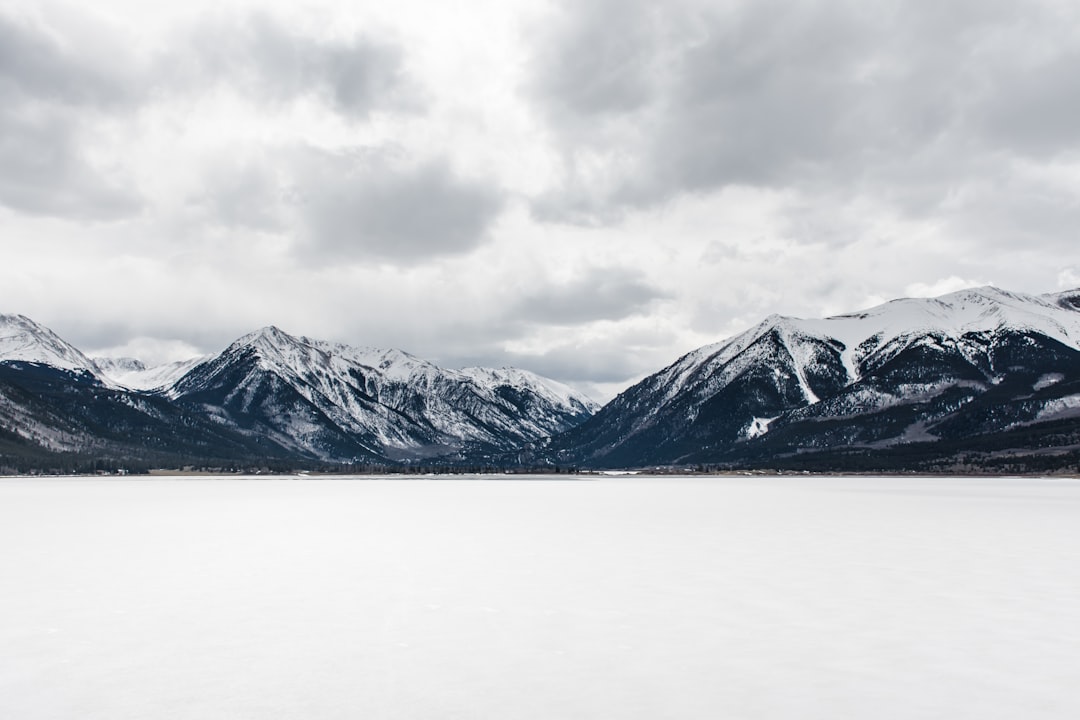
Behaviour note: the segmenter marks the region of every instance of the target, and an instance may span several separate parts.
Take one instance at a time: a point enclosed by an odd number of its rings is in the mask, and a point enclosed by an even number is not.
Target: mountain
[[[40,362],[0,358],[0,472],[88,472],[115,468],[142,469],[191,465],[223,467],[289,466],[295,460],[287,449],[261,438],[250,437],[181,406],[160,395],[133,392],[106,384],[89,371],[56,367]]]
[[[982,287],[928,299],[901,299],[861,312],[820,319],[771,316],[749,330],[726,341],[695,350],[619,395],[585,423],[532,447],[533,457],[550,463],[616,467],[700,463],[737,467],[766,466],[835,469],[867,467],[938,467],[933,463],[987,462],[1021,452],[1050,456],[1080,449],[1080,291],[1035,296]]]
[[[985,286],[928,299],[900,299],[860,312],[819,319],[772,316],[733,338],[694,351],[630,388],[602,408],[559,383],[514,368],[448,370],[401,351],[353,347],[288,334],[272,326],[244,336],[217,355],[152,369],[133,359],[91,359],[44,327],[20,315],[0,315],[0,470],[197,465],[228,467],[338,467],[355,464],[635,467],[665,465],[803,470],[1039,472],[1080,470],[1080,290],[1033,296]]]
[[[183,464],[250,467],[284,462],[303,467],[349,464],[385,465],[438,458],[439,463],[476,462],[569,428],[587,418],[599,406],[560,383],[514,368],[448,370],[400,351],[359,348],[289,335],[272,326],[243,337],[215,356],[150,368],[135,358],[89,358],[44,327],[22,316],[0,316],[0,469],[84,469],[102,464],[145,467]]]
[[[45,327],[24,316],[15,314],[0,314],[0,361],[19,362],[52,367],[78,375],[88,376],[102,382],[104,379],[95,363],[76,348]]]
[[[118,386],[134,390],[162,390],[169,387],[196,365],[206,359],[201,357],[154,366],[148,366],[136,358],[124,357],[94,357],[93,361],[100,374]]]
[[[240,338],[218,355],[201,362],[164,391],[178,402],[191,405],[245,432],[265,436],[305,454],[324,459],[412,460],[470,452],[504,451],[566,429],[590,416],[597,404],[558,383],[518,369],[485,369],[447,370],[401,351],[354,347],[289,335],[274,326]]]

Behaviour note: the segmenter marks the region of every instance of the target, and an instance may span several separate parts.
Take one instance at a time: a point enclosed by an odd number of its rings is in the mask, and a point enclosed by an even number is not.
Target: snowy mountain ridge
[[[199,357],[149,367],[139,359],[127,357],[93,357],[92,359],[100,374],[112,381],[117,386],[133,390],[146,391],[163,391],[169,387],[193,367],[207,358]]]
[[[59,337],[49,329],[22,315],[14,314],[0,314],[0,361],[36,363],[74,372],[87,374],[101,381],[106,381],[96,364],[79,350]]]
[[[195,366],[165,391],[172,397],[193,399],[214,406],[241,426],[246,418],[258,418],[260,429],[293,439],[317,455],[338,452],[327,434],[347,436],[371,452],[384,452],[398,459],[447,453],[468,443],[504,449],[557,432],[592,414],[598,405],[563,385],[525,371],[481,369],[447,370],[402,351],[350,346],[291,335],[271,325],[240,338],[219,354]]]
[[[783,452],[804,452],[855,444],[882,448],[917,439],[930,441],[967,432],[961,425],[1003,431],[1071,415],[1079,403],[1066,394],[1076,378],[1072,363],[1080,357],[1080,290],[1034,296],[984,286],[932,298],[902,298],[862,311],[817,320],[772,315],[735,337],[694,350],[621,394],[587,422],[550,441],[557,460],[620,464],[684,462],[694,457],[717,457],[769,446],[772,453],[783,436]],[[998,412],[999,419],[959,420],[965,412],[990,402],[990,397],[1013,408]],[[1006,399],[1002,388],[1019,384]]]
[[[92,444],[92,431],[64,418],[72,412],[93,415],[93,424],[137,429],[141,422],[160,438],[161,426],[186,415],[184,432],[230,445],[220,452],[249,454],[262,441],[272,456],[292,456],[333,462],[352,461],[381,463],[478,452],[502,452],[573,426],[597,410],[598,404],[560,383],[516,368],[449,370],[399,350],[356,347],[291,335],[272,325],[245,335],[215,355],[150,368],[135,358],[90,358],[43,327],[22,316],[2,316],[0,327],[0,375],[17,385],[9,394],[0,386],[0,402],[14,426],[27,425],[26,417],[52,415],[54,428],[34,429],[33,438],[77,436]],[[73,395],[60,386],[67,382],[57,372],[73,372],[110,392],[103,395],[81,385]],[[53,403],[54,410],[28,408],[36,396]],[[63,447],[76,450],[81,442],[72,441]],[[83,392],[90,393],[81,404],[77,398]]]
[[[752,328],[729,339],[694,350],[675,364],[681,370],[670,378],[674,383],[685,378],[685,373],[706,360],[721,364],[729,361],[769,331],[777,331],[790,340],[789,349],[801,338],[831,339],[839,342],[847,353],[844,366],[850,369],[849,381],[857,381],[858,367],[861,361],[884,348],[894,348],[916,338],[932,335],[959,341],[965,334],[991,332],[1003,327],[1034,331],[1080,350],[1080,313],[1067,303],[1069,298],[1080,296],[1080,290],[1041,295],[1026,295],[985,286],[958,291],[935,298],[905,298],[893,300],[866,310],[818,319],[806,319],[772,314]]]
[[[445,369],[402,351],[352,346],[291,335],[272,325],[243,336],[215,355],[153,369],[133,359],[90,359],[50,331],[21,316],[0,316],[0,470],[11,457],[113,452],[151,462],[173,462],[169,458],[220,458],[222,463],[263,459],[279,462],[493,466],[631,467],[709,463],[728,468],[913,469],[950,472],[969,467],[998,469],[1080,467],[1080,290],[1033,296],[984,286],[932,298],[902,298],[861,311],[817,319],[771,316],[732,338],[694,350],[620,394],[603,408],[562,384],[516,368]]]

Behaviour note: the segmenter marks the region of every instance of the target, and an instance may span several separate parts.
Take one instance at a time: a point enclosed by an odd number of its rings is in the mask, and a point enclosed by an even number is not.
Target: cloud
[[[69,106],[92,107],[129,106],[138,100],[140,78],[123,50],[114,48],[112,53],[100,54],[87,52],[92,49],[78,44],[60,42],[48,29],[28,19],[5,15],[0,10],[0,97],[8,102],[30,99]]]
[[[529,87],[530,92],[545,99],[547,112],[557,122],[574,122],[574,118],[588,118],[632,112],[649,103],[654,95],[659,51],[658,20],[664,19],[661,7],[635,7],[629,12],[623,12],[625,4],[617,0],[601,0],[556,8],[556,15],[539,33],[531,60],[536,70]]]
[[[317,10],[276,3],[194,1],[165,7],[105,0],[83,9],[51,1],[0,9],[0,237],[8,238],[0,268],[0,301],[51,325],[87,348],[124,347],[131,337],[181,341],[208,352],[263,324],[356,344],[396,346],[438,361],[520,365],[582,384],[615,384],[657,369],[687,350],[743,330],[771,312],[811,317],[853,310],[914,291],[934,293],[980,277],[1020,291],[1041,292],[1077,276],[1069,261],[1080,221],[1080,93],[1072,70],[1080,60],[1080,6],[1059,0],[959,0],[947,3],[745,0],[581,0],[530,0],[437,8],[428,3],[320,3]]]
[[[511,310],[511,315],[522,320],[545,324],[574,325],[601,320],[617,320],[645,312],[657,301],[670,297],[666,292],[647,282],[640,272],[623,269],[595,269],[567,281],[546,285],[541,289],[525,295]]]
[[[606,401],[626,387],[630,379],[639,379],[662,368],[693,347],[685,343],[680,330],[667,323],[644,317],[635,317],[623,322],[602,322],[575,328],[544,328],[539,331],[540,339],[526,338],[510,343],[499,364],[512,364],[564,382],[584,392],[598,401]]]
[[[226,83],[232,88],[272,102],[286,102],[302,97],[316,96],[338,113],[357,119],[364,119],[377,110],[412,110],[420,106],[420,92],[404,71],[404,51],[393,42],[359,35],[341,40],[324,40],[299,33],[267,13],[252,13],[233,22],[203,22],[189,39],[190,47],[172,53],[167,60],[173,74],[195,87],[207,82]]]
[[[186,342],[177,340],[164,340],[157,338],[141,336],[132,338],[122,344],[98,348],[88,349],[85,353],[94,358],[121,358],[128,357],[137,359],[145,363],[149,367],[196,358],[203,354],[198,348]]]
[[[0,10],[0,204],[24,213],[70,219],[106,221],[130,217],[146,208],[143,186],[163,186],[181,169],[153,169],[167,180],[135,177],[129,165],[137,165],[146,147],[131,150],[127,145],[163,132],[168,126],[138,128],[148,109],[169,111],[152,115],[157,122],[178,123],[202,101],[213,105],[214,90],[249,100],[266,111],[280,113],[284,105],[313,98],[349,121],[364,121],[377,111],[413,112],[421,106],[421,93],[405,71],[403,49],[391,41],[358,35],[330,40],[302,33],[266,13],[248,12],[232,22],[202,20],[163,39],[152,51],[139,54],[127,49],[137,40],[92,16],[65,7],[63,12],[18,15]],[[222,225],[267,230],[280,226],[277,207],[283,203],[270,182],[271,174],[227,156],[220,159],[206,183],[213,190],[197,198]]]
[[[467,253],[486,240],[488,228],[504,205],[500,191],[482,182],[457,176],[445,160],[437,158],[414,164],[385,150],[328,152],[309,148],[298,156],[296,167],[295,190],[305,241],[298,249],[309,259],[355,260],[369,259],[408,264],[437,257]]]
[[[528,368],[532,371],[545,376],[559,379],[564,382],[602,384],[623,381],[629,376],[641,373],[641,362],[631,354],[615,347],[581,346],[560,346],[539,354],[509,353],[506,357],[512,364]],[[650,366],[650,371],[659,370]]]
[[[1076,71],[1080,63],[1080,46],[1062,54],[1017,66],[1011,64],[1000,72],[978,108],[982,123],[981,130],[990,138],[1014,150],[1033,156],[1053,156],[1064,147],[1075,149],[1080,137],[1080,80]]]
[[[68,113],[46,107],[9,108],[0,111],[0,203],[28,214],[56,216],[80,220],[112,220],[132,215],[140,210],[142,201],[134,190],[93,166],[81,146],[82,140],[77,121]]]
[[[1080,87],[1074,71],[1080,52],[1080,13],[1068,3],[966,2],[938,6],[897,2],[866,4],[824,0],[793,4],[773,0],[716,4],[689,0],[666,4],[660,14],[654,4],[631,0],[608,14],[606,2],[567,4],[538,37],[544,47],[534,53],[527,93],[545,119],[564,164],[563,180],[533,199],[537,218],[587,224],[609,224],[630,210],[654,208],[684,195],[716,192],[730,186],[793,188],[823,207],[867,194],[909,215],[931,217],[959,190],[986,173],[1009,172],[1017,158],[1064,158],[1075,163],[1080,155]],[[965,223],[994,204],[989,202],[953,218]]]
[[[210,221],[234,229],[246,228],[258,231],[280,231],[284,229],[283,208],[287,195],[278,176],[280,172],[263,153],[238,151],[227,157],[214,159],[204,171],[205,186],[191,198],[191,202],[205,210]]]
[[[908,285],[903,293],[907,297],[931,298],[969,288],[985,286],[992,283],[975,280],[964,279],[957,276],[950,276],[931,283],[925,283],[921,282]]]
[[[137,93],[137,77],[122,66],[122,59],[111,65],[59,44],[43,27],[0,14],[0,204],[26,213],[84,220],[109,220],[136,214],[143,204],[136,191],[126,185],[120,172],[109,172],[97,167],[84,147],[95,120],[103,113],[134,104]]]

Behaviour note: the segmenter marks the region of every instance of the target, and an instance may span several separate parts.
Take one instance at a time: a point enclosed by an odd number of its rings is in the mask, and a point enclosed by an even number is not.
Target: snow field
[[[1072,718],[1080,716],[1075,680],[1080,664],[1080,481],[1040,479],[756,478],[651,478],[638,476],[596,479],[332,479],[8,479],[0,482],[0,718],[642,718]]]

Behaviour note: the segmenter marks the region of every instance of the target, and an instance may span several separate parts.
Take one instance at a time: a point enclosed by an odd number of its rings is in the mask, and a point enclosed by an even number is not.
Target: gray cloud
[[[979,129],[986,134],[987,139],[1019,153],[1038,158],[1052,157],[1064,151],[1076,153],[1080,146],[1080,40],[1074,40],[1072,47],[1027,61],[1010,57],[989,81],[989,86],[976,106]]]
[[[1080,87],[1075,70],[1080,53],[1080,14],[1071,3],[998,1],[949,3],[759,2],[703,3],[691,0],[664,5],[664,21],[657,21],[655,4],[633,1],[618,4],[612,36],[626,26],[626,43],[591,41],[606,33],[604,3],[570,4],[542,38],[546,47],[535,55],[529,93],[555,133],[568,169],[563,185],[535,199],[536,216],[578,223],[609,223],[625,209],[653,206],[681,195],[740,185],[791,189],[830,200],[864,193],[907,214],[937,214],[947,196],[995,163],[997,173],[1014,157],[1075,157],[1080,149]],[[640,81],[611,82],[613,66]],[[598,98],[593,104],[581,98],[596,90]]]
[[[10,108],[0,111],[0,203],[29,214],[58,216],[82,220],[110,220],[128,216],[139,211],[142,203],[136,193],[101,173],[89,164],[81,147],[77,123],[66,113],[48,108]]]
[[[420,93],[405,74],[403,50],[395,43],[370,37],[356,36],[344,41],[325,42],[299,34],[269,15],[260,13],[248,16],[232,23],[203,23],[191,37],[191,51],[174,54],[167,58],[169,73],[197,87],[207,82],[224,82],[270,101],[283,102],[304,96],[317,96],[340,114],[362,119],[375,110],[413,110],[420,104]]]
[[[89,27],[83,36],[66,27],[62,33],[42,22],[0,11],[0,203],[24,213],[80,220],[113,220],[137,214],[145,204],[120,165],[106,169],[93,160],[98,127],[113,121],[130,119],[136,110],[183,93],[200,94],[219,83],[264,103],[285,103],[301,97],[317,97],[338,113],[361,120],[377,110],[411,111],[419,106],[419,93],[403,71],[403,50],[391,42],[361,36],[329,43],[300,34],[266,14],[253,14],[233,23],[204,23],[194,31],[180,33],[151,60],[127,54],[123,37],[105,38],[103,27]],[[198,199],[221,224],[268,230],[281,226],[276,207],[281,203],[268,173],[253,167],[227,167],[207,179],[214,192]],[[434,201],[447,201],[441,212],[451,226],[461,228],[466,218],[452,217],[453,182],[433,170],[415,179],[421,186],[426,179]],[[439,181],[449,190],[440,196]]]
[[[41,27],[0,14],[0,203],[25,213],[66,217],[84,220],[109,220],[136,213],[142,205],[136,193],[91,164],[83,147],[83,126],[104,111],[130,106],[136,102],[138,79],[119,58],[111,65],[98,58],[86,58],[60,45]]]
[[[526,368],[543,376],[557,378],[563,382],[579,384],[585,383],[600,384],[624,381],[629,377],[642,373],[643,364],[650,372],[658,369],[651,357],[644,362],[626,349],[613,347],[609,344],[604,346],[574,347],[565,346],[556,348],[541,354],[507,353],[506,359],[509,364]]]
[[[46,29],[28,21],[0,14],[0,98],[7,103],[33,99],[37,101],[72,106],[126,106],[138,101],[140,78],[122,51],[103,57],[81,52],[76,48],[62,46]]]
[[[646,282],[641,273],[622,269],[598,269],[566,282],[545,286],[541,291],[528,294],[512,308],[511,314],[523,320],[548,324],[574,325],[599,320],[617,320],[646,312],[654,302],[669,297],[667,293]]]
[[[248,228],[261,231],[277,231],[285,228],[282,207],[287,198],[278,178],[278,173],[267,157],[260,156],[251,158],[223,158],[206,171],[206,189],[191,199],[192,203],[205,209],[213,222],[232,228]]]
[[[598,2],[578,4],[558,14],[553,22],[539,34],[532,60],[537,70],[531,82],[530,91],[548,100],[550,114],[559,122],[569,122],[572,118],[631,112],[647,104],[652,98],[661,49],[658,28],[663,16],[660,6],[640,7],[631,12],[622,12],[623,3],[616,0],[602,0]]]
[[[468,252],[486,240],[488,227],[502,209],[503,199],[499,191],[485,184],[457,176],[444,160],[434,160],[418,165],[410,165],[384,151],[332,153],[312,149],[302,153],[297,168],[295,193],[306,240],[302,250],[319,258],[370,258],[402,263]]]

